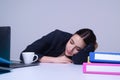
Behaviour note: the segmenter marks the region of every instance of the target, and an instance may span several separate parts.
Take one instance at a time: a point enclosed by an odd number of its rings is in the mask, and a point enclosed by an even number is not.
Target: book
[[[116,63],[120,64],[120,53],[110,52],[90,52],[89,55],[89,60],[90,62],[101,63]]]
[[[5,59],[0,57],[0,74],[6,73],[11,71],[11,68],[9,68],[10,63],[11,62]]]
[[[0,65],[1,63],[6,64],[10,64],[11,62],[5,59],[0,57]]]
[[[104,63],[83,63],[83,73],[87,73],[96,74],[105,74],[116,75],[120,75],[120,64],[116,64]]]

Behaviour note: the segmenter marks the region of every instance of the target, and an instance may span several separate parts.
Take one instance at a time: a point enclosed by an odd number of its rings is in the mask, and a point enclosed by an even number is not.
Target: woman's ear
[[[98,47],[98,43],[96,42],[94,46],[95,47],[95,51]]]

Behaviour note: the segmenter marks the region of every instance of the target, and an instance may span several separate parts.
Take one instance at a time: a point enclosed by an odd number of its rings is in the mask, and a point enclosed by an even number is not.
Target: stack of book
[[[89,62],[85,63],[83,63],[83,73],[100,74],[107,74],[116,75],[120,75],[120,53],[110,52],[90,52],[89,55]]]
[[[11,69],[9,67],[10,63],[11,62],[5,59],[0,57],[0,74],[10,72]]]

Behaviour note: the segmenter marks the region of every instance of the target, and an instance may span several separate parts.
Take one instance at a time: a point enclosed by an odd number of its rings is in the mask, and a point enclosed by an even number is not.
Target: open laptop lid
[[[0,69],[1,72],[2,70],[3,69],[7,70],[7,67],[9,67],[10,55],[10,26],[0,26],[0,65],[1,69],[0,67],[1,71]],[[7,72],[5,71],[3,70],[3,72]]]

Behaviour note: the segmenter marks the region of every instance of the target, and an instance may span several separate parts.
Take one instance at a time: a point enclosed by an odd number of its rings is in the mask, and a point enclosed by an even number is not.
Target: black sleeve
[[[89,52],[94,52],[95,49],[93,44],[89,44],[88,46],[83,49],[78,53],[74,55],[73,54],[72,60],[74,64],[82,64],[83,62],[87,62],[87,59],[89,55]]]
[[[56,35],[57,30],[56,30],[50,33],[45,36],[44,36],[41,38],[37,40],[31,44],[27,46],[25,50],[21,51],[24,52],[35,52],[35,54],[37,54],[39,58],[39,59],[45,55],[41,53],[44,51],[46,51],[44,50],[49,48],[47,47],[49,47],[51,43],[54,38],[55,33]],[[24,61],[23,60],[23,58],[21,53],[20,55],[20,60]]]

